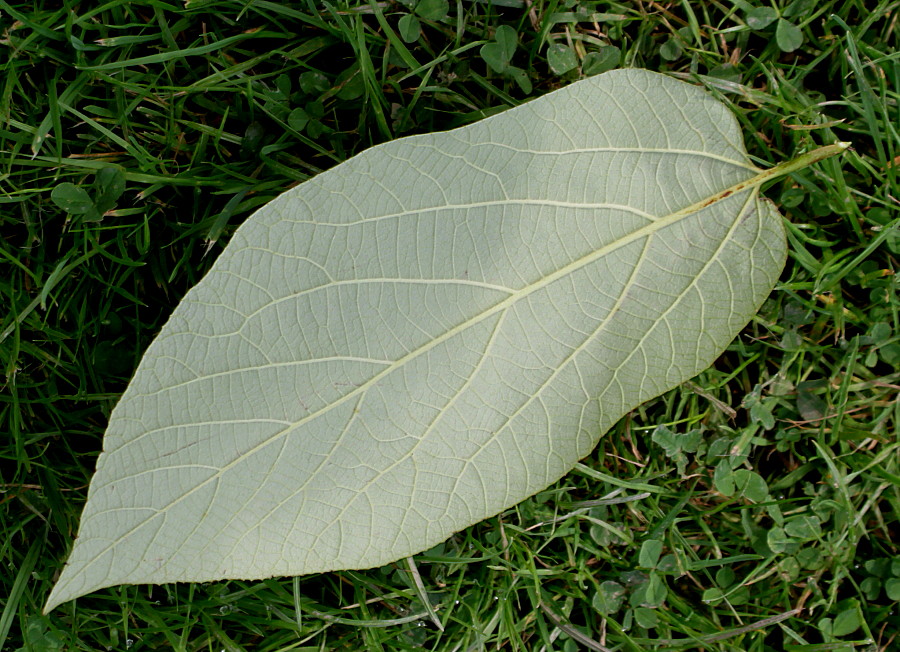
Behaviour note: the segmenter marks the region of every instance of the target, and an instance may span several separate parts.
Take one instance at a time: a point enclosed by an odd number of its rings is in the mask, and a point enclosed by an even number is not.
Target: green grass
[[[900,67],[898,2],[863,0],[616,2],[582,0],[515,2],[299,2],[191,0],[88,3],[0,0],[0,634],[1,650],[646,650],[888,650],[900,648],[900,371],[900,230]],[[780,282],[759,314],[712,368],[621,420],[587,459],[557,485],[415,558],[380,569],[248,582],[111,588],[79,599],[43,616],[40,609],[71,545],[108,415],[143,352],[181,296],[202,276],[237,224],[283,190],[380,141],[466,124],[608,67],[643,66],[704,85],[734,109],[753,157],[766,166],[836,141],[853,141],[853,150],[770,184],[764,191],[785,213],[791,253]]]

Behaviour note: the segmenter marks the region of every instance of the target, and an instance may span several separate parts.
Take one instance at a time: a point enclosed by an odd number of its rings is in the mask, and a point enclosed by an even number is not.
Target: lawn
[[[426,0],[321,2],[116,0],[99,3],[0,1],[0,650],[324,651],[329,650],[628,650],[900,650],[900,284],[896,275],[900,250],[900,3],[895,0],[685,0],[681,2],[579,0]],[[240,222],[283,191],[380,142],[470,124],[585,77],[622,67],[648,68],[703,87],[737,115],[751,158],[764,169],[824,145],[849,140],[853,149],[767,184],[762,191],[783,211],[790,253],[779,283],[753,320],[708,371],[632,411],[604,436],[596,450],[556,485],[412,558],[376,569],[263,580],[110,587],[41,613],[72,544],[109,415],[144,352],[182,296],[205,274]]]

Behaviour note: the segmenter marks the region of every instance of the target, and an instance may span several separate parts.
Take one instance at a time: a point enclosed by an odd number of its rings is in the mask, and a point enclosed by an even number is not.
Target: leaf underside
[[[375,147],[279,196],[243,223],[204,279],[186,295],[148,351],[111,417],[74,549],[45,609],[100,588],[120,584],[247,579],[377,566],[429,548],[460,529],[506,509],[554,482],[594,448],[600,436],[629,410],[691,377],[711,364],[758,309],[782,269],[786,248],[779,214],[753,187],[740,189],[760,171],[750,165],[736,120],[724,106],[694,86],[643,70],[618,70],[587,79],[496,116],[450,132],[410,137]]]

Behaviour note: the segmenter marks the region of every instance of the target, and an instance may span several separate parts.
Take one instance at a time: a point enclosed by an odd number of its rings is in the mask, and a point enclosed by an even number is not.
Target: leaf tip
[[[63,602],[56,597],[56,588],[55,586],[43,607],[41,611],[42,615],[47,615]]]

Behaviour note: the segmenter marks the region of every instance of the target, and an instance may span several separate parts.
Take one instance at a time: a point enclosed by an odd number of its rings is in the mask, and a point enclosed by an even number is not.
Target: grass
[[[0,649],[5,650],[629,650],[891,650],[900,646],[900,442],[900,284],[897,279],[900,207],[899,4],[888,0],[656,1],[354,2],[314,3],[139,0],[80,4],[0,0],[0,531]],[[241,220],[287,188],[380,141],[466,124],[605,68],[642,66],[704,85],[738,115],[751,155],[764,166],[837,141],[853,141],[853,150],[776,181],[764,191],[784,212],[791,254],[779,283],[760,313],[715,365],[691,381],[635,410],[604,437],[595,452],[557,485],[405,562],[374,570],[248,582],[120,587],[103,590],[42,616],[41,607],[71,545],[108,415],[147,346],[181,296],[198,281]]]

